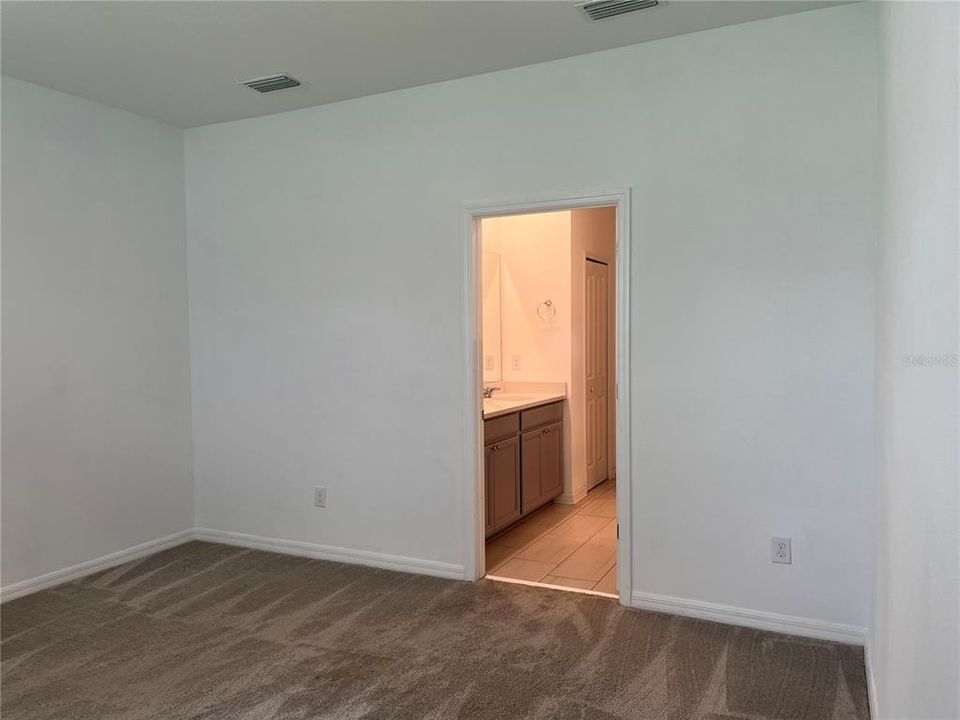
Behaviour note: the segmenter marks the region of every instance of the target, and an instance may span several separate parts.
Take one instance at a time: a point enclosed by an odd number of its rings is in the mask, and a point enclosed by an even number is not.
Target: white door
[[[591,488],[608,478],[608,397],[607,393],[609,310],[608,265],[588,258],[585,263],[585,344],[586,436],[587,487]]]

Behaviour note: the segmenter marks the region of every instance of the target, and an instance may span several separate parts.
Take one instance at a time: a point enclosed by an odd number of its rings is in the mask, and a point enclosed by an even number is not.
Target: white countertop
[[[493,398],[483,398],[483,418],[488,419],[535,407],[541,405],[566,399],[565,392],[544,392],[540,393],[495,393]]]

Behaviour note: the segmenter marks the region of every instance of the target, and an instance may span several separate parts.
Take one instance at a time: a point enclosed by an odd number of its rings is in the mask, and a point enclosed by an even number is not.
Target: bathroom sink
[[[509,412],[523,410],[540,404],[562,400],[566,396],[562,393],[557,394],[545,393],[511,393],[502,395],[498,394],[491,398],[483,398],[483,413],[485,417],[494,414],[505,414]]]
[[[508,395],[497,395],[492,398],[483,398],[484,411],[503,409],[507,407],[511,407],[524,402],[537,398],[537,395],[529,394],[510,394]]]

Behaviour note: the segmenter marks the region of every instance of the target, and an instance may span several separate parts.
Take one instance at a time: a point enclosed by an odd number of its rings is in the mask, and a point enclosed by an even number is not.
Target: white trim
[[[195,539],[229,545],[350,564],[356,564],[403,572],[460,580],[464,579],[464,568],[459,565],[355,549],[331,546],[204,528],[197,528],[194,532]]]
[[[0,603],[65,583],[184,543],[194,539],[254,549],[458,580],[466,579],[464,567],[460,565],[367,551],[204,528],[195,528],[137,545],[105,556],[0,588]],[[860,645],[866,644],[866,628],[686,599],[643,593],[632,593],[630,607],[789,634]],[[878,717],[876,691],[870,648],[867,644],[865,651],[867,686],[872,717]],[[533,583],[498,577],[497,581],[546,586],[542,583]],[[585,593],[612,597],[607,594],[589,591]],[[547,585],[566,590],[571,588]]]
[[[646,593],[633,593],[631,606],[637,609],[659,612],[770,631],[863,646],[866,640],[866,628],[732,606]]]
[[[865,645],[864,652],[866,679],[869,711],[870,717],[874,719],[880,718],[880,712],[878,702],[877,693],[870,642],[868,640]]]
[[[555,499],[555,502],[562,504],[576,504],[586,497],[588,493],[586,486],[579,487],[581,488],[576,489],[574,493],[563,493]]]
[[[616,507],[618,527],[617,572],[619,597],[621,605],[628,605],[632,602],[633,584],[633,572],[632,553],[634,539],[632,531],[632,492],[633,478],[631,469],[632,447],[632,437],[630,336],[631,249],[632,243],[630,189],[626,188],[617,206],[616,293],[618,304],[616,311],[616,379],[615,392],[617,498]]]
[[[0,588],[0,603],[69,582],[100,571],[185,543],[193,538],[193,530],[185,530],[171,535],[153,540],[91,560]]]
[[[464,580],[464,568],[460,565],[354,549],[287,540],[206,528],[193,528],[135,546],[66,568],[0,588],[0,603],[79,579],[86,576],[193,540],[197,540],[345,563],[362,565],[456,580]]]
[[[482,328],[480,304],[475,302],[477,277],[482,265],[478,215],[467,208],[464,214],[463,236],[464,240],[463,287],[462,305],[464,314],[462,325],[466,361],[463,405],[464,411],[461,437],[462,445],[463,508],[464,546],[464,580],[476,581],[484,575],[485,553],[483,544],[485,533],[482,510],[485,493],[482,487],[483,469],[483,425],[480,419],[479,401],[483,374],[481,352],[481,338]]]
[[[464,579],[475,580],[483,576],[484,558],[484,520],[479,511],[483,502],[483,430],[477,406],[482,378],[480,307],[475,295],[480,267],[479,219],[486,217],[610,206],[617,209],[616,289],[617,293],[617,387],[616,412],[617,474],[620,481],[617,488],[617,520],[619,524],[619,537],[617,554],[619,599],[622,606],[631,604],[632,578],[630,384],[630,232],[630,188],[618,189],[584,193],[539,195],[506,201],[469,203],[463,206],[462,240],[464,251],[462,287],[464,356],[467,381],[464,386],[462,429],[462,471],[463,475]]]

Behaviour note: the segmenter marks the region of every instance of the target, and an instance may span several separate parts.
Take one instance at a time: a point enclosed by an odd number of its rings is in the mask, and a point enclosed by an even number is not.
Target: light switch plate
[[[316,507],[321,507],[321,508],[326,506],[326,494],[327,488],[322,486],[316,486],[314,489],[314,503]]]

